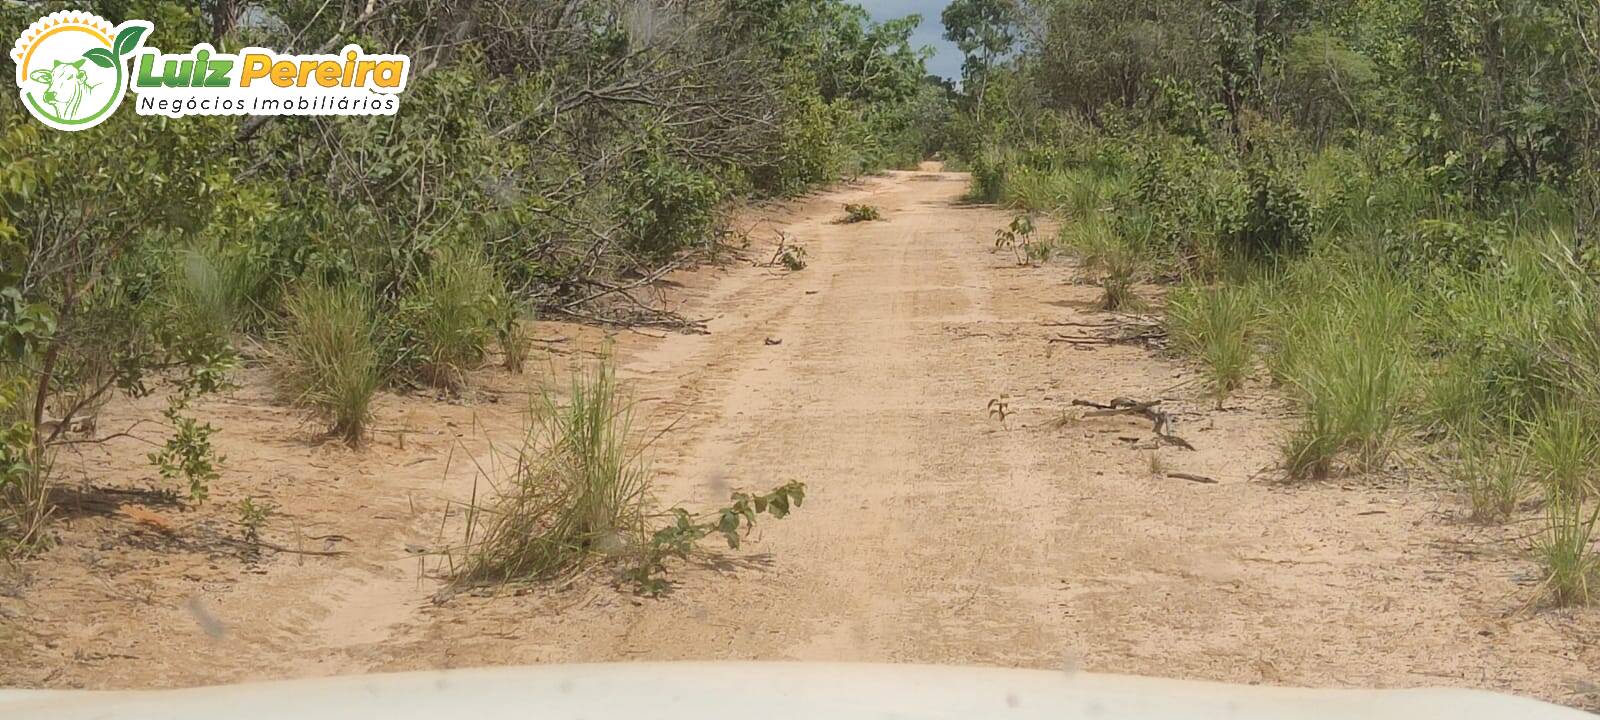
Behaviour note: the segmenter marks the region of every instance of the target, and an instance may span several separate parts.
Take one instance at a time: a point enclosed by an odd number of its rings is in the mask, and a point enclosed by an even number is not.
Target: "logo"
[[[62,11],[43,17],[22,34],[11,54],[18,67],[17,84],[24,103],[36,118],[57,130],[83,130],[101,123],[116,110],[129,89],[135,94],[136,113],[177,118],[192,115],[392,115],[399,109],[398,95],[405,89],[411,67],[408,55],[367,54],[357,45],[347,45],[337,54],[280,54],[266,48],[248,47],[236,54],[220,52],[204,42],[183,53],[169,54],[142,45],[154,26],[138,19],[113,27],[107,20],[88,13]]]
[[[32,24],[17,40],[11,54],[17,68],[16,80],[23,103],[34,117],[52,128],[71,131],[91,128],[107,119],[119,106],[129,83],[128,61],[139,48],[152,26],[145,21],[130,21],[115,27],[100,17],[88,13],[63,11],[50,14]]]

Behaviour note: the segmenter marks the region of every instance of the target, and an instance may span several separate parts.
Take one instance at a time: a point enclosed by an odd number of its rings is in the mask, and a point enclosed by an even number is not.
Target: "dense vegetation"
[[[1171,282],[1164,309],[1174,347],[1204,367],[1218,403],[1252,376],[1276,383],[1298,402],[1299,425],[1282,443],[1281,471],[1292,480],[1401,470],[1454,480],[1478,522],[1538,522],[1532,548],[1548,573],[1544,588],[1558,604],[1597,598],[1594,532],[1600,477],[1600,157],[1600,8],[1584,0],[957,0],[945,14],[948,35],[966,51],[966,102],[950,138],[974,173],[974,196],[1065,218],[1057,244],[1077,254],[1114,305],[1136,280]]]
[[[391,118],[152,118],[125,110],[93,131],[57,134],[30,120],[14,93],[0,93],[0,546],[13,551],[38,547],[49,515],[51,448],[83,434],[109,397],[164,393],[171,439],[150,458],[162,475],[200,500],[219,472],[209,445],[214,428],[189,417],[189,402],[228,383],[229,370],[244,362],[267,366],[285,401],[308,410],[335,436],[359,444],[377,389],[430,386],[453,393],[496,345],[514,370],[526,354],[520,320],[544,308],[567,309],[713,245],[725,202],[741,196],[783,196],[836,179],[919,160],[946,110],[947,88],[924,78],[922,54],[907,43],[918,18],[874,24],[860,8],[834,0],[627,1],[503,0],[468,2],[137,1],[0,3],[0,35],[10,38],[46,11],[88,9],[112,20],[149,19],[156,27],[146,43],[173,53],[205,40],[224,50],[254,45],[289,51],[325,51],[356,41],[372,52],[407,52],[415,64],[399,113]]]

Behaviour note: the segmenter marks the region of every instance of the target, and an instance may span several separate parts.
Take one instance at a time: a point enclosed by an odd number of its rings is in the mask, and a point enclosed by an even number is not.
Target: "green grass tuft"
[[[256,288],[252,270],[245,259],[237,254],[229,254],[213,244],[202,244],[179,252],[167,278],[167,295],[171,310],[172,324],[169,329],[188,344],[227,345],[234,333],[240,330],[251,310],[251,297]]]
[[[458,389],[465,385],[466,372],[480,365],[502,315],[502,285],[493,268],[476,247],[446,245],[436,252],[428,269],[402,303],[402,318],[412,363],[418,370],[423,380],[438,387]]]
[[[564,403],[546,391],[533,401],[527,433],[512,460],[510,477],[492,506],[470,508],[463,555],[457,574],[458,581],[468,583],[551,578],[579,568],[592,556],[625,554],[641,547],[645,539],[649,475],[632,439],[632,406],[620,394],[611,365],[603,362],[572,376]]]
[[[274,349],[274,376],[280,391],[292,404],[307,409],[330,424],[330,433],[354,446],[359,444],[370,416],[372,400],[383,379],[378,350],[373,303],[367,291],[352,285],[336,286],[312,280],[299,287],[285,302],[286,323]]]
[[[1310,300],[1289,310],[1298,314],[1285,323],[1286,330],[1279,335],[1280,369],[1307,408],[1307,419],[1285,447],[1286,464],[1293,478],[1326,475],[1337,453],[1348,452],[1354,456],[1351,468],[1365,473],[1385,466],[1402,429],[1403,411],[1415,373],[1414,362],[1405,344],[1410,332],[1412,302],[1406,288],[1379,275],[1352,279],[1335,294]]]
[[[1520,444],[1503,437],[1494,437],[1487,433],[1479,432],[1460,436],[1457,440],[1458,453],[1452,472],[1457,485],[1468,502],[1472,520],[1482,523],[1498,523],[1508,521],[1525,498],[1530,470],[1526,451]]]
[[[1586,497],[1595,491],[1596,462],[1600,462],[1600,427],[1596,427],[1596,419],[1575,405],[1564,404],[1550,406],[1532,422],[1528,432],[1528,442],[1531,459],[1543,482],[1550,488],[1578,498]]]
[[[1166,311],[1168,327],[1176,350],[1201,359],[1210,383],[1213,396],[1219,408],[1227,397],[1243,383],[1253,367],[1251,335],[1256,313],[1256,300],[1250,286],[1223,286],[1214,288],[1189,287],[1178,290],[1169,297]]]
[[[1544,529],[1535,542],[1535,553],[1545,573],[1544,592],[1556,606],[1588,605],[1595,600],[1597,575],[1600,571],[1600,556],[1592,546],[1595,527],[1600,517],[1600,506],[1586,514],[1581,501],[1558,489],[1553,489],[1548,493]]]

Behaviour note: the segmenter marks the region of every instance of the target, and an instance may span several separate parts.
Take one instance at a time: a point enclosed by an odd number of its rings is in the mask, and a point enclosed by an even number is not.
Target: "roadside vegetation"
[[[488,503],[467,505],[464,539],[447,557],[453,581],[458,587],[558,578],[601,564],[615,569],[619,581],[641,595],[660,595],[672,587],[665,576],[669,559],[687,560],[697,554],[700,540],[717,535],[731,548],[737,548],[762,514],[779,520],[804,502],[804,483],[790,482],[760,496],[734,492],[727,507],[697,515],[677,507],[662,511],[652,506],[652,478],[644,456],[648,444],[634,421],[633,406],[619,386],[608,360],[574,370],[565,394],[544,393],[534,399],[528,414],[529,422],[521,445],[487,467],[507,469],[503,477],[479,478],[496,489],[496,497]]]
[[[876,221],[882,219],[881,210],[874,205],[851,203],[844,206],[845,214],[840,223],[847,224]]]
[[[1062,231],[1052,244],[1075,256],[1113,310],[1137,301],[1136,280],[1167,282],[1163,306],[1173,350],[1196,361],[1218,406],[1248,381],[1274,384],[1296,402],[1299,418],[1281,442],[1280,475],[1291,481],[1387,473],[1402,467],[1458,486],[1467,518],[1482,523],[1529,522],[1541,528],[1525,546],[1545,570],[1544,597],[1554,604],[1586,604],[1597,599],[1600,427],[1600,136],[1600,9],[1577,0],[1422,0],[1388,3],[1273,0],[1008,2],[957,0],[945,14],[948,35],[967,52],[963,103],[951,131],[951,146],[973,173],[970,198],[1059,217]]]
[[[306,413],[312,431],[359,448],[385,392],[422,392],[470,398],[470,373],[496,359],[520,373],[530,358],[528,321],[535,316],[680,327],[684,320],[626,295],[627,284],[715,254],[730,202],[794,195],[835,180],[915,164],[939,149],[952,90],[924,75],[923,54],[909,43],[919,17],[872,23],[861,8],[838,1],[676,3],[503,1],[448,6],[411,0],[374,3],[189,3],[149,0],[74,5],[118,21],[142,17],[156,23],[147,44],[174,52],[204,41],[226,51],[252,46],[324,52],[357,41],[372,52],[409,53],[415,62],[399,114],[383,118],[141,117],[129,107],[89,133],[56,133],[29,119],[15,93],[0,93],[0,557],[28,555],[49,546],[54,454],[65,443],[96,442],[128,428],[96,428],[98,409],[118,397],[170,396],[169,410],[139,428],[160,477],[197,504],[227,476],[226,462],[210,450],[216,428],[195,418],[198,399],[227,386],[236,367],[261,367],[284,403]],[[476,524],[488,539],[463,577],[546,575],[611,532],[629,533],[628,547],[641,548],[643,480],[616,455],[628,428],[608,409],[609,375],[570,388],[596,397],[550,398],[536,409],[529,449],[549,454],[521,469],[524,479],[563,482],[519,497],[514,519]],[[56,3],[2,3],[0,35],[12,37]],[[253,504],[240,513],[255,536],[268,516]],[[805,267],[804,250],[791,246],[778,260],[791,270]]]

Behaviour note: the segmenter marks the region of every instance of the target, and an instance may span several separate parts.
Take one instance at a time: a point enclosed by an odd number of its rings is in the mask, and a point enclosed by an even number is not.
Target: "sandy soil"
[[[1537,579],[1519,540],[1532,526],[1486,529],[1464,523],[1454,497],[1405,473],[1293,487],[1271,481],[1274,445],[1289,422],[1284,401],[1253,387],[1217,411],[1185,367],[1139,346],[1050,342],[1109,320],[1068,265],[1021,269],[991,244],[1007,213],[959,203],[966,176],[929,169],[873,179],[774,210],[746,260],[676,275],[667,293],[686,315],[707,319],[707,335],[639,333],[542,323],[540,348],[554,368],[610,347],[652,428],[668,428],[652,451],[661,502],[708,508],[732,489],[761,489],[798,479],[810,485],[806,506],[789,520],[764,523],[743,550],[675,570],[676,592],[656,601],[616,591],[599,576],[492,597],[460,595],[436,605],[435,550],[459,537],[448,505],[472,496],[479,462],[518,436],[526,395],[540,378],[483,370],[468,401],[384,395],[372,446],[358,452],[315,441],[313,429],[272,400],[258,371],[243,371],[239,390],[201,406],[228,461],[212,502],[197,510],[162,506],[151,496],[102,494],[63,515],[60,547],[0,578],[0,684],[15,686],[144,687],[487,664],[653,659],[768,659],[920,662],[1082,669],[1245,682],[1323,686],[1465,686],[1511,691],[1584,707],[1600,705],[1600,612],[1529,608]],[[154,487],[141,441],[120,440],[62,456],[67,479],[112,488]],[[1072,399],[1165,398],[1195,451],[1160,445],[1144,419],[1084,417]],[[282,547],[342,556],[265,552],[258,560],[232,542],[236,502],[246,496],[278,505],[264,537]],[[763,267],[775,226],[807,250],[810,267],[796,274]],[[100,418],[105,433],[159,408],[153,400],[115,406]],[[835,225],[843,202],[872,202],[885,212],[882,222]],[[137,521],[115,503],[141,503],[173,526],[171,533]],[[1154,466],[1216,479],[1207,485],[1151,472]],[[995,398],[1010,409],[1003,423],[987,411]]]

